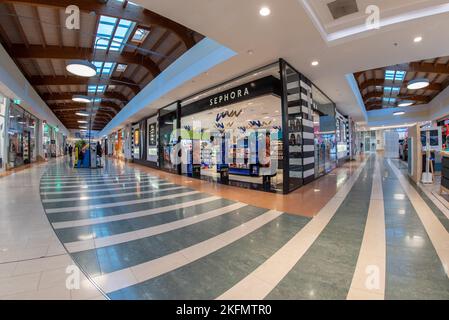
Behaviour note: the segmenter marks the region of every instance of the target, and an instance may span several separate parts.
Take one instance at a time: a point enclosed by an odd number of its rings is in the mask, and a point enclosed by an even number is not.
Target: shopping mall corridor
[[[2,209],[0,216],[0,299],[353,299],[449,299],[449,211],[437,207],[425,193],[405,176],[403,166],[399,161],[372,154],[365,157],[354,170],[347,170],[345,179],[313,218],[267,208],[245,203],[242,198],[222,197],[197,189],[195,184],[175,183],[173,179],[152,174],[142,167],[115,161],[107,161],[103,170],[74,170],[66,159],[58,159],[0,179]],[[74,264],[82,270],[80,288],[67,286],[67,279]]]

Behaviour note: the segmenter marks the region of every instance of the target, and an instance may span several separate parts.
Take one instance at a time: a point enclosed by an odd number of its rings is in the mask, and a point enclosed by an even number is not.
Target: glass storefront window
[[[337,132],[341,135],[340,131],[337,131],[336,120],[335,106],[332,101],[327,98],[319,89],[312,85],[312,94],[315,112],[314,117],[315,154],[315,176],[318,177],[327,173],[336,168],[337,164]]]
[[[159,158],[160,167],[165,170],[172,172],[177,172],[177,164],[173,162],[173,158],[172,153],[174,149],[178,143],[178,138],[176,133],[177,123],[177,109],[178,103],[175,103],[160,110],[159,122],[160,150],[159,154]]]
[[[9,139],[8,154],[8,165],[10,168],[14,168],[24,164],[30,163],[36,160],[36,144],[35,127],[37,123],[37,119],[15,104],[11,104],[9,112],[9,124],[8,135]]]
[[[182,118],[181,125],[182,174],[193,176],[206,180],[221,182],[221,170],[225,167],[229,174],[229,184],[248,188],[282,192],[283,183],[282,156],[282,133],[281,102],[279,97],[272,95],[265,95],[250,100],[196,113]]]
[[[6,127],[5,129],[6,123],[5,119],[6,105],[7,99],[0,94],[0,171],[4,170],[5,164],[5,157],[4,153],[5,147],[5,133]]]

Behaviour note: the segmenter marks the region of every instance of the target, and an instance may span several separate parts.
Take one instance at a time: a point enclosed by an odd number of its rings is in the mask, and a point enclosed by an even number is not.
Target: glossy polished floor
[[[104,170],[77,171],[70,168],[66,160],[53,161],[0,179],[2,207],[0,237],[0,299],[316,299],[449,299],[449,209],[435,203],[426,190],[412,183],[404,174],[404,166],[397,160],[389,160],[373,154],[358,162],[349,163],[327,176],[285,198],[254,191],[241,192],[233,188],[219,186],[116,161],[108,161]],[[75,263],[83,272],[81,288],[66,289],[67,268]],[[313,207],[304,200],[312,195],[318,199]]]

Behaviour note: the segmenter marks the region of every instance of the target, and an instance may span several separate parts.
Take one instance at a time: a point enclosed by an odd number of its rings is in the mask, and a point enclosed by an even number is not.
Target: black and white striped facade
[[[302,181],[298,181],[301,185],[309,182],[313,180],[315,176],[315,156],[313,118],[313,101],[311,83],[308,79],[287,66],[287,80],[288,120],[288,130],[289,136],[292,134],[302,136],[302,141],[301,145],[293,145],[289,144],[289,173],[290,179],[299,179]]]

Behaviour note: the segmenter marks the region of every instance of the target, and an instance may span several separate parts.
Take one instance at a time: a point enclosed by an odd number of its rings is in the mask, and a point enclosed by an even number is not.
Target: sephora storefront
[[[335,168],[337,164],[337,133],[335,104],[306,78],[283,60],[279,61],[164,107],[156,114],[132,125],[131,142],[131,154],[135,162],[178,174],[219,183],[271,192],[288,193],[296,189]]]

